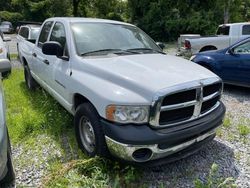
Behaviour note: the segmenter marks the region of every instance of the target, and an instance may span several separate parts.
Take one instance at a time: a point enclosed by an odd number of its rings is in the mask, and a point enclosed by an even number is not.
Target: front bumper
[[[176,129],[176,126],[172,128],[158,129],[154,129],[147,125],[115,125],[104,120],[102,120],[106,141],[108,147],[111,154],[117,157],[127,161],[143,163],[150,161],[154,161],[158,159],[165,158],[181,151],[188,150],[190,154],[193,147],[193,149],[197,150],[197,145],[202,146],[202,144],[198,144],[207,140],[211,140],[215,135],[216,128],[221,125],[224,117],[225,111],[225,106],[221,103],[219,107],[215,110],[209,114],[201,118],[185,124],[181,125],[184,129]],[[181,154],[185,157],[185,152]]]

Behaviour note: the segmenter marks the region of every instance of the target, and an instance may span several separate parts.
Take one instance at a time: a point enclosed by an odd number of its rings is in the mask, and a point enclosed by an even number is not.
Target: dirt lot
[[[225,90],[222,99],[227,108],[227,114],[223,125],[218,131],[216,139],[210,143],[197,153],[185,159],[153,169],[144,169],[137,174],[135,180],[129,176],[136,176],[130,170],[126,177],[133,180],[125,185],[129,187],[141,186],[150,187],[195,187],[204,186],[210,183],[215,186],[228,184],[231,186],[235,185],[239,187],[250,187],[250,89],[232,86],[225,86]],[[67,163],[74,159],[84,159],[87,157],[79,154],[73,136],[71,123],[71,117],[48,95],[43,92],[33,94],[29,94],[26,89],[20,72],[14,72],[10,80],[4,82],[7,98],[7,104],[9,109],[8,122],[12,122],[10,129],[13,142],[13,154],[17,175],[17,186],[27,186],[36,187],[43,184],[45,177],[53,171],[55,164],[62,163]],[[36,128],[32,128],[39,120],[35,119],[38,113],[39,117],[48,116],[47,111],[50,111],[53,124],[52,128],[58,124],[66,125],[66,129],[61,126],[59,132],[48,131],[48,126],[43,123],[44,129],[38,134],[34,134]],[[27,130],[33,129],[31,133],[26,135],[21,141],[17,135],[21,133],[13,130],[19,130],[20,124],[14,122],[19,118],[25,123],[30,126]],[[11,35],[10,50],[12,54],[16,54],[15,36]],[[64,181],[72,180],[71,185],[75,185],[72,179],[83,178],[82,176],[73,176],[68,173],[65,177]],[[175,54],[175,45],[170,43],[166,51],[170,54]],[[18,105],[19,101],[27,100],[27,108],[18,109],[22,103]],[[7,96],[11,93],[13,89],[20,95],[14,96]],[[15,59],[11,60],[16,68],[18,61]],[[66,184],[56,184],[60,187],[67,187]],[[43,97],[38,103],[35,102],[39,97]],[[38,105],[28,105],[30,100],[33,100],[32,104]],[[57,120],[59,116],[64,122]],[[47,118],[45,122],[52,123]],[[17,100],[13,105],[12,100]],[[60,137],[60,142],[55,138]],[[68,119],[63,119],[66,115]],[[50,183],[51,187],[55,185]],[[40,109],[43,107],[47,110]],[[46,111],[45,113],[39,111]]]

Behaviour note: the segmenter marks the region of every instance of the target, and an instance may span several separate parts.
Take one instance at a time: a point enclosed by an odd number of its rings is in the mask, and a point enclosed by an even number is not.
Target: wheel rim
[[[94,152],[95,150],[95,136],[93,127],[90,121],[87,117],[83,116],[82,118],[81,116],[79,128],[80,128],[80,135],[81,141],[85,149],[90,153]]]

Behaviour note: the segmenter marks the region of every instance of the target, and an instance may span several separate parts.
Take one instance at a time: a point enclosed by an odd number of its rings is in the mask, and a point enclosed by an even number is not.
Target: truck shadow
[[[226,95],[233,97],[240,102],[249,101],[250,101],[250,87],[244,87],[231,85],[225,84],[224,87],[224,94],[228,94]]]
[[[227,178],[231,177],[236,180],[240,173],[235,163],[234,154],[234,150],[216,139],[204,146],[201,150],[194,154],[184,159],[165,165],[154,168],[145,169],[142,177],[141,181],[153,187],[163,186],[164,187],[194,187],[194,181],[199,180],[204,183],[208,180],[208,178],[211,173],[211,169],[213,164],[218,165],[218,169],[214,172],[214,177],[217,181],[222,177],[223,181]]]

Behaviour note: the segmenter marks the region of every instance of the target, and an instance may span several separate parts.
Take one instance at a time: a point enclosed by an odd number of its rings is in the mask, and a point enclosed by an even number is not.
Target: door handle
[[[33,58],[34,57],[37,57],[37,54],[36,53],[32,53]]]
[[[46,59],[42,61],[44,62],[43,63],[47,64],[48,66],[50,64],[48,60]]]

